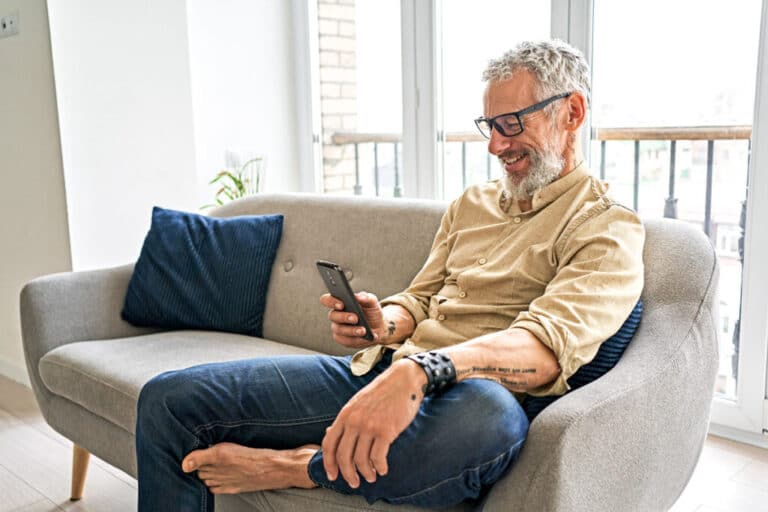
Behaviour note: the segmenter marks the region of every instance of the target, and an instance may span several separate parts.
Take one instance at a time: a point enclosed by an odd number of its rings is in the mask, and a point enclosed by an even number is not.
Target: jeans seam
[[[291,426],[304,425],[312,423],[319,423],[334,419],[336,415],[326,415],[301,419],[278,421],[271,422],[267,421],[242,420],[231,422],[226,422],[216,421],[197,426],[192,432],[196,437],[202,431],[217,427],[227,427],[229,428],[243,426]]]
[[[440,486],[450,481],[455,480],[461,477],[469,471],[474,471],[484,466],[496,463],[498,460],[515,452],[525,440],[525,437],[513,445],[510,449],[503,452],[491,459],[475,466],[463,469],[459,474],[444,479],[428,487],[407,495],[390,498],[386,499],[394,504],[394,500],[406,500],[431,491]]]
[[[207,495],[208,491],[207,486],[203,485],[200,487],[202,496],[201,505],[201,512],[207,512]],[[189,433],[194,437],[194,441],[191,447],[190,452],[196,449],[200,444],[200,439],[198,435],[198,431],[197,429]],[[166,403],[164,403],[165,408],[169,415],[175,419],[179,424],[183,425],[183,424],[170,409]],[[198,482],[202,483],[199,479],[198,477]]]

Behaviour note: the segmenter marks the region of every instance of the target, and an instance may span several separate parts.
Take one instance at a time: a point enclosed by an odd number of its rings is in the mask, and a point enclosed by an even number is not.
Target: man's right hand
[[[343,301],[328,294],[320,296],[320,303],[331,310],[328,316],[331,321],[331,329],[334,341],[344,346],[352,348],[364,348],[380,342],[386,331],[385,323],[381,306],[376,295],[365,292],[354,294],[361,306],[367,321],[374,335],[374,342],[369,341],[364,338],[364,327],[359,327],[355,325],[358,319],[355,313],[343,311]]]

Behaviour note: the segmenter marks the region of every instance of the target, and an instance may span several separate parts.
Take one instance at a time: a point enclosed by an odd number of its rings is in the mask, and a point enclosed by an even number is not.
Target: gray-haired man
[[[362,338],[353,315],[340,310],[340,301],[326,294],[319,300],[329,311],[333,337],[339,344],[362,349],[352,357],[298,356],[206,365],[161,375],[146,385],[140,397],[137,436],[139,471],[139,504],[141,510],[213,509],[212,494],[295,487],[321,486],[375,500],[439,507],[478,497],[513,464],[527,435],[528,421],[517,400],[525,394],[554,395],[568,391],[567,379],[595,356],[601,342],[617,331],[637,301],[643,286],[642,249],[645,233],[636,215],[607,198],[605,185],[591,177],[583,164],[579,138],[589,104],[589,70],[582,54],[562,42],[523,43],[489,65],[485,73],[484,115],[475,121],[504,170],[501,179],[470,187],[448,207],[425,265],[405,291],[380,301],[368,292],[356,295],[376,336],[373,343]]]

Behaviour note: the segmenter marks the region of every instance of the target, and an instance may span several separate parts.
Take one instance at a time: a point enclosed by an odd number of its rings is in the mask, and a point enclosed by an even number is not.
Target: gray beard
[[[502,184],[505,197],[517,201],[530,199],[537,191],[556,180],[563,170],[565,163],[562,152],[552,147],[548,147],[541,150],[531,150],[528,154],[531,164],[528,174],[522,179],[517,181],[504,170],[504,163],[500,161],[502,168]]]

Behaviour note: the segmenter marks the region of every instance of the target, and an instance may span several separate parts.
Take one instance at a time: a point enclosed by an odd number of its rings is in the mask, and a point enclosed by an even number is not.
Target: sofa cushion
[[[200,364],[277,355],[312,354],[316,352],[276,342],[235,334],[204,331],[172,331],[136,337],[80,342],[63,345],[49,352],[40,360],[39,367],[40,375],[47,388],[54,393],[70,400],[132,433],[135,429],[136,407],[139,393],[144,384],[153,377],[165,371],[180,369]]]
[[[152,215],[151,227],[146,237],[127,290],[122,315],[123,319],[135,325],[163,327],[169,329],[197,329],[214,330],[261,336],[266,297],[272,267],[281,238],[283,221],[283,215],[244,216],[222,219],[154,207]]]

